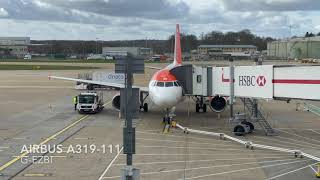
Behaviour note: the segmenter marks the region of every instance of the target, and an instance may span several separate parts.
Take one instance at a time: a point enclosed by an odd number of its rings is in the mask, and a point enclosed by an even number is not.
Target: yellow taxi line
[[[53,135],[47,138],[38,145],[42,145],[50,141],[71,128],[82,121],[89,117],[89,115],[85,115],[73,123],[69,125],[63,129],[59,131]],[[0,167],[0,171],[1,171],[12,165],[12,164],[16,162],[22,158],[29,154],[29,152],[26,152],[19,155],[15,158],[6,163]],[[113,101],[112,100],[104,104],[104,106],[109,104]]]

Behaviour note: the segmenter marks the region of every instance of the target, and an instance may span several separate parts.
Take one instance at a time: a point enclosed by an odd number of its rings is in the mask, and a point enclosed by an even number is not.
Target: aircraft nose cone
[[[170,98],[166,96],[161,96],[163,97],[159,97],[159,104],[167,107],[173,105],[177,102],[175,99],[176,98]]]
[[[162,93],[156,94],[153,96],[154,102],[157,106],[163,107],[167,108],[165,107],[170,107],[174,106],[178,103],[180,99],[180,95],[179,95],[175,93],[170,92],[166,93]]]

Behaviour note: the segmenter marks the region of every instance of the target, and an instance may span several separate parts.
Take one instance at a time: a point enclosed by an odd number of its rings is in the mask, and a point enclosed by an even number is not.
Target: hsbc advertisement
[[[241,66],[235,67],[235,96],[249,97],[264,98],[273,98],[273,86],[272,82],[273,78],[273,66],[269,66],[268,65],[264,66]]]
[[[235,96],[242,97],[249,97],[273,99],[273,86],[272,82],[273,78],[273,65],[264,65],[262,66],[236,66],[234,76],[234,87]],[[214,94],[230,95],[230,74],[229,67],[219,67],[212,70],[216,72],[214,72],[213,84],[215,84],[214,90]]]

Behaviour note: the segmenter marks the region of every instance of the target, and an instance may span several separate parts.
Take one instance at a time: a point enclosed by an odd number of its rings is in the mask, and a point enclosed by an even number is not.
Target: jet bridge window
[[[166,82],[165,85],[165,87],[173,87],[174,85],[174,83],[172,82]]]
[[[164,87],[164,82],[157,82],[157,86],[160,87]]]
[[[197,75],[197,83],[201,83],[202,79],[201,75]]]

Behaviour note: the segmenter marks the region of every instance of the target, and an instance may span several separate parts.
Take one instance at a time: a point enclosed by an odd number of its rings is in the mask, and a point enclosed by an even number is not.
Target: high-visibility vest
[[[73,99],[73,103],[76,104],[77,104],[77,97],[74,97]]]

